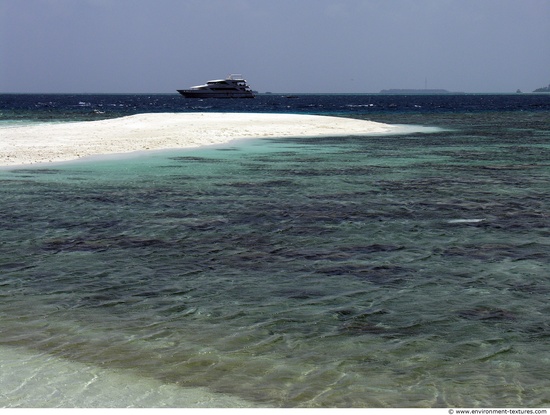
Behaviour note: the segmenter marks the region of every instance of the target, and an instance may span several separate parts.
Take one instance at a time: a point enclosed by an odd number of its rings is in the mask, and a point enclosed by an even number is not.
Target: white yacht
[[[189,98],[254,98],[254,94],[241,74],[231,74],[226,79],[218,80],[212,80],[203,85],[193,86],[188,89],[177,90],[182,96]]]

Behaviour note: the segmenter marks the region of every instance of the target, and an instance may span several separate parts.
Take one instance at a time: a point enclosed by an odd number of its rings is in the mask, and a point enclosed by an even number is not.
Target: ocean
[[[261,95],[252,100],[189,100],[176,95],[0,95],[0,141],[3,128],[47,122],[89,121],[149,112],[264,112],[332,115],[423,127],[408,133],[370,137],[276,138],[239,141],[220,146],[32,166],[0,169],[0,407],[546,407],[550,406],[550,94],[469,95]]]

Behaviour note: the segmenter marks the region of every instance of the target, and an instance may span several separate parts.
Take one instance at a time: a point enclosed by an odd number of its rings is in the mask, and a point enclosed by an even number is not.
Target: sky
[[[299,93],[376,93],[383,89],[399,88],[408,89],[439,88],[457,92],[480,93],[528,92],[550,84],[550,0],[0,0],[0,93],[174,93],[179,89],[222,78],[231,73],[242,73],[253,89],[260,92]]]

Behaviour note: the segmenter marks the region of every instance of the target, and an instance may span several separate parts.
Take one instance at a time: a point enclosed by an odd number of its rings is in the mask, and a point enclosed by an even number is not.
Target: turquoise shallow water
[[[442,127],[438,132],[378,137],[344,137],[250,141],[197,150],[153,153],[136,157],[0,170],[1,346],[7,355],[35,356],[17,365],[4,363],[2,382],[15,384],[0,395],[1,406],[69,406],[87,402],[92,406],[133,406],[128,401],[108,393],[113,384],[80,379],[74,373],[91,370],[93,380],[114,372],[130,384],[170,390],[132,403],[136,406],[184,405],[168,398],[181,390],[206,390],[219,397],[218,406],[349,407],[547,406],[550,402],[549,301],[550,134],[547,112],[466,113],[377,115],[377,121]],[[43,387],[43,399],[30,387],[34,364],[43,369],[44,361],[77,364]],[[60,392],[63,377],[78,390],[79,402]],[[11,377],[23,367],[30,373],[18,384]],[[104,393],[107,399],[99,403],[85,398]]]

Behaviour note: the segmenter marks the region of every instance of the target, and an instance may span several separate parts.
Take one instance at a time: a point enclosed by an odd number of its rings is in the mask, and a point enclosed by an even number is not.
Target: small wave
[[[485,221],[485,219],[481,218],[478,218],[474,219],[452,219],[447,222],[452,224],[456,223],[479,223]]]

